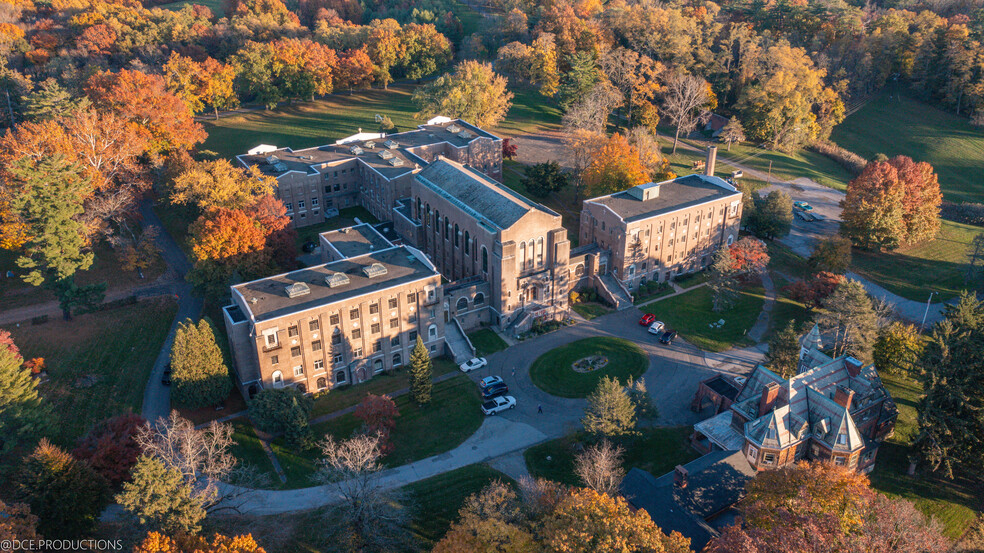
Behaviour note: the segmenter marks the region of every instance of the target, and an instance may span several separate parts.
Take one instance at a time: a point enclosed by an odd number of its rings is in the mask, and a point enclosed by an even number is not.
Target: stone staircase
[[[601,276],[600,280],[602,287],[606,290],[609,301],[615,304],[617,310],[627,309],[633,305],[632,297],[617,280],[613,274],[606,274]]]
[[[450,354],[458,364],[464,363],[474,357],[474,349],[470,342],[464,333],[456,319],[453,319],[445,325],[445,339]]]

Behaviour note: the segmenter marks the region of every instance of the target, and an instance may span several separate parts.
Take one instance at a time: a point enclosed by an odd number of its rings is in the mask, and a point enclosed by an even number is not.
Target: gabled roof
[[[760,418],[745,424],[746,436],[761,446],[776,448],[785,448],[808,437],[809,428],[806,420],[793,414],[788,405],[776,409]]]

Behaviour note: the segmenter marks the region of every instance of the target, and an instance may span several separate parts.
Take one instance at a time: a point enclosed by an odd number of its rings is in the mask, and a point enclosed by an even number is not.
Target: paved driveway
[[[793,249],[796,253],[804,257],[810,257],[817,241],[822,238],[836,235],[839,230],[841,219],[840,201],[845,197],[844,193],[821,185],[807,178],[800,178],[788,183],[778,183],[762,189],[763,195],[773,190],[782,190],[791,196],[793,201],[805,201],[813,207],[812,213],[822,219],[808,222],[794,216],[790,234],[778,240]]]

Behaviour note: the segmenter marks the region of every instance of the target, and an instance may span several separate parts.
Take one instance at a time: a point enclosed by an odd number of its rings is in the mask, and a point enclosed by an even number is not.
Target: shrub
[[[265,389],[258,393],[249,403],[248,410],[251,421],[262,431],[273,434],[283,434],[289,446],[295,448],[304,448],[309,444],[311,436],[308,424],[308,417],[314,401],[294,387],[286,387],[277,389]]]
[[[984,204],[966,202],[958,203],[943,201],[941,207],[941,217],[955,222],[979,226],[984,226]]]
[[[171,351],[172,377],[174,383],[173,398],[178,405],[190,408],[199,408],[217,404],[228,396],[232,386],[222,353],[216,342],[212,323],[206,318],[202,318],[197,324],[188,319],[179,324]]]
[[[819,141],[810,145],[809,149],[826,157],[831,159],[856,176],[861,173],[868,161],[863,157],[840,146],[832,142],[826,141]]]
[[[130,471],[140,454],[141,449],[135,438],[139,428],[145,424],[145,419],[137,414],[129,413],[102,421],[94,426],[87,435],[79,440],[77,448],[71,453],[78,459],[87,461],[94,470],[107,480],[113,489],[117,489],[125,482],[130,481]]]

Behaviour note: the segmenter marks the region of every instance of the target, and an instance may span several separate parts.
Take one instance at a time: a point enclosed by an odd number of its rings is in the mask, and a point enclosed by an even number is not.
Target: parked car
[[[654,322],[656,318],[654,314],[648,313],[643,315],[639,322],[640,326],[648,326]]]
[[[743,178],[743,171],[741,170],[736,170],[731,173],[731,178],[734,179],[738,179]]]
[[[303,244],[302,249],[303,253],[311,253],[317,248],[317,244],[312,241],[308,241]]]
[[[484,402],[481,408],[485,415],[489,416],[508,409],[513,409],[516,405],[516,399],[512,396],[500,396]]]
[[[495,384],[502,383],[505,381],[499,376],[489,376],[482,379],[479,384],[480,388],[484,389],[489,387]]]
[[[676,338],[677,334],[675,331],[669,330],[665,330],[660,337],[659,340],[662,344],[668,344],[666,345],[672,344],[672,341]]]
[[[664,323],[660,321],[655,321],[649,326],[648,331],[649,333],[657,335],[661,334],[661,333],[665,327]]]
[[[462,372],[469,372],[483,367],[487,365],[487,360],[483,357],[481,358],[473,358],[466,362],[461,364],[459,367]]]
[[[508,393],[508,386],[504,382],[500,382],[492,385],[483,389],[482,392],[483,400],[487,400],[502,396]]]
[[[808,203],[804,201],[794,201],[793,204],[794,208],[798,209],[802,211],[812,211],[813,207]]]

